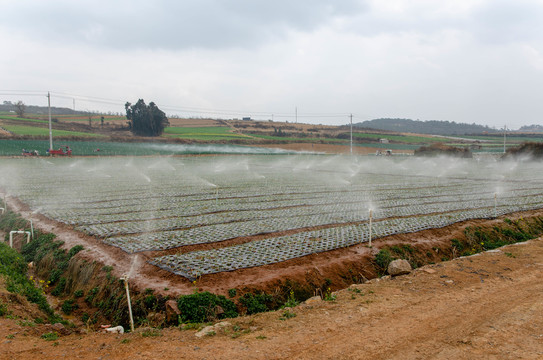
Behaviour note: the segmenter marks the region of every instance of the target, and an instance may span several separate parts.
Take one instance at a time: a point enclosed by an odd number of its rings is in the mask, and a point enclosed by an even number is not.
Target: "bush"
[[[66,284],[66,278],[62,277],[61,277],[57,285],[51,294],[55,296],[59,296],[64,292]]]
[[[61,306],[62,311],[67,315],[70,315],[73,311],[74,310],[78,308],[78,306],[73,299],[69,299],[69,300],[64,301]]]
[[[242,296],[239,300],[242,305],[247,309],[247,314],[252,314],[269,311],[273,308],[273,304],[274,300],[272,296],[263,292],[264,293],[257,294],[247,293]]]
[[[387,271],[388,266],[394,259],[391,254],[387,249],[381,249],[377,255],[375,257],[375,262],[377,266],[380,273],[383,274]]]
[[[69,250],[68,255],[68,259],[70,259],[74,256],[79,252],[83,250],[84,249],[83,246],[79,245],[76,245]]]
[[[212,321],[218,319],[237,317],[238,314],[235,305],[232,301],[221,295],[217,295],[207,292],[202,292],[189,295],[180,296],[177,301],[179,310],[181,311],[181,321],[186,322],[196,322],[196,323]]]

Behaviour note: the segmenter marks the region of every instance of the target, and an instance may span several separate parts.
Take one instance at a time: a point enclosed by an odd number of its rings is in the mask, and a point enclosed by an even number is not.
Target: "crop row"
[[[316,253],[329,251],[369,241],[370,235],[369,223],[364,224],[329,228],[321,230],[299,233],[292,235],[265,239],[223,248],[156,257],[150,263],[166,270],[193,280],[203,275],[271,264]],[[495,216],[494,208],[480,208],[482,209],[465,210],[451,213],[414,217],[381,220],[372,224],[372,239],[390,235],[443,227],[461,221],[474,218],[482,218]],[[506,213],[510,210],[500,206],[497,210],[497,216]],[[531,209],[528,204],[519,208],[525,210]]]
[[[165,230],[134,235],[111,237],[105,240],[108,244],[119,247],[128,252],[134,252],[152,250],[163,250],[182,246],[223,241],[242,236],[249,236],[264,233],[270,233],[323,225],[364,221],[368,220],[368,212],[362,212],[347,208],[340,212],[334,212],[305,215],[293,215],[294,209],[283,209],[281,216],[259,219],[256,214],[253,220],[217,224],[194,227],[189,229],[168,231]],[[493,200],[484,199],[476,200],[471,199],[463,202],[436,203],[395,206],[379,208],[375,214],[375,219],[384,219],[392,217],[405,217],[409,216],[451,212],[472,208],[493,208]],[[543,203],[543,195],[536,196],[514,196],[500,199],[500,209],[509,209],[509,212],[521,210],[526,204],[538,204]],[[142,232],[140,228],[132,229],[125,227],[127,223],[111,224],[118,227],[117,233]],[[149,223],[149,230],[155,223]],[[174,222],[179,219],[169,219]],[[93,229],[97,232],[101,229]]]

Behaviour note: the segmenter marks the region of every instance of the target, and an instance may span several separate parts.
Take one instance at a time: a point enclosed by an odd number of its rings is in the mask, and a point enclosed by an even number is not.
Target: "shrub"
[[[64,301],[61,306],[62,311],[67,315],[69,315],[73,312],[72,311],[78,308],[78,306],[73,299],[69,299],[69,300]]]
[[[61,277],[57,285],[51,294],[55,296],[59,296],[64,292],[66,284],[66,279],[67,278]]]
[[[273,304],[274,300],[272,296],[263,292],[258,294],[247,293],[242,296],[239,300],[242,305],[247,309],[247,314],[253,314],[261,312],[265,312],[270,310],[273,308]]]
[[[83,246],[79,245],[76,245],[69,250],[68,255],[68,259],[70,259],[79,252],[83,250],[84,249]]]
[[[232,301],[221,295],[217,295],[207,292],[202,292],[189,295],[180,296],[177,301],[179,310],[181,311],[181,321],[186,322],[206,322],[218,319],[235,317],[238,315],[235,304]]]
[[[390,252],[389,251],[385,249],[381,249],[378,254],[376,254],[375,258],[375,262],[378,268],[378,271],[383,275],[386,271],[390,262],[394,260]]]

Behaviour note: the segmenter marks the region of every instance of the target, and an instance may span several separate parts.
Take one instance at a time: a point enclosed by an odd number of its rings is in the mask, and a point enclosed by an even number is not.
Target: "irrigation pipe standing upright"
[[[50,93],[49,91],[47,95],[48,99],[48,111],[49,129],[49,149],[52,150],[53,150],[52,136],[52,129],[51,110]]]
[[[503,151],[504,155],[506,152],[506,128],[507,130],[506,125],[504,125],[504,138]]]
[[[353,127],[352,120],[353,116],[354,115],[350,114],[350,153],[352,156],[353,152]]]
[[[495,193],[494,196],[494,218],[497,218],[497,193]]]
[[[369,212],[369,247],[373,246],[372,245],[372,209],[370,209]]]
[[[124,281],[126,291],[127,299],[129,314],[130,322],[131,332],[134,332],[134,324],[132,312],[131,302],[129,290],[128,281],[128,275],[126,275],[122,277],[121,276],[120,280]]]

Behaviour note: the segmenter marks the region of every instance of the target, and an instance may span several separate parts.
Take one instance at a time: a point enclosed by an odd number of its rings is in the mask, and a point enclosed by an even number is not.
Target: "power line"
[[[347,113],[298,113],[297,108],[295,114],[282,112],[268,111],[235,110],[229,109],[217,109],[185,106],[159,105],[163,110],[176,111],[191,114],[196,114],[222,116],[240,116],[249,115],[259,117],[267,116],[271,118],[294,118],[296,122],[298,118],[343,118],[350,115]],[[76,94],[64,92],[50,91],[50,96],[63,99],[79,100],[94,103],[110,105],[124,106],[127,102],[122,100]],[[43,96],[47,97],[48,91],[24,90],[0,90],[0,95],[19,96]]]

